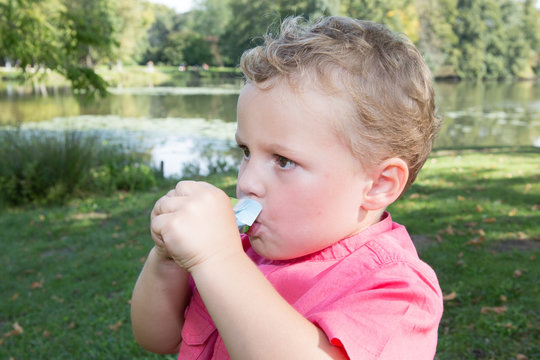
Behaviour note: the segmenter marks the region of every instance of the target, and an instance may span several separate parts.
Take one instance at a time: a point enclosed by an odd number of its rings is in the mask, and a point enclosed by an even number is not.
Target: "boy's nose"
[[[245,197],[256,198],[260,198],[264,196],[264,184],[262,180],[263,175],[261,169],[257,169],[257,168],[253,161],[249,161],[243,163],[240,168],[238,175],[237,182],[237,197],[240,198]]]

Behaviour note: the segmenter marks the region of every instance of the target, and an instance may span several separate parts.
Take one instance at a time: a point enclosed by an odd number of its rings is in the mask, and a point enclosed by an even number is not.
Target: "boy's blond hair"
[[[429,70],[415,46],[404,36],[394,33],[383,25],[343,17],[333,16],[319,19],[312,23],[305,22],[300,18],[286,18],[282,24],[279,35],[266,34],[264,45],[246,51],[242,56],[241,67],[248,80],[262,87],[271,86],[272,79],[284,78],[295,84],[314,79],[321,89],[330,93],[344,93],[352,102],[355,114],[349,119],[337,119],[338,130],[347,142],[353,153],[366,166],[374,165],[391,157],[399,157],[408,163],[410,175],[405,190],[413,182],[432,149],[434,139],[440,126],[440,121],[435,114],[434,94]]]

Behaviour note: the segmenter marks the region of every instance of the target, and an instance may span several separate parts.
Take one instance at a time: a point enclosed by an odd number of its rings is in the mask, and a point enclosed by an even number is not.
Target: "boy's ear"
[[[406,185],[409,175],[408,165],[403,159],[397,158],[391,158],[384,161],[378,166],[374,168],[371,174],[373,182],[364,197],[364,201],[362,207],[367,210],[376,210],[383,209],[398,199]]]

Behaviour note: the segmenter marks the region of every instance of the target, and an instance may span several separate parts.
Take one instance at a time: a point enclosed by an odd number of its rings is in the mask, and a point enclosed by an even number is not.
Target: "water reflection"
[[[238,168],[241,156],[240,151],[234,151],[236,148],[234,141],[223,141],[207,138],[196,138],[172,136],[153,147],[151,151],[152,165],[156,168],[161,169],[165,177],[191,177],[199,175],[207,175],[211,173],[222,172]]]
[[[531,81],[526,82],[490,83],[479,82],[475,83],[464,82],[456,83],[437,83],[435,87],[439,112],[443,119],[443,126],[435,145],[436,148],[456,148],[482,146],[538,146],[540,139],[540,83]]]
[[[231,89],[210,90],[207,88],[197,92],[189,89],[173,93],[155,87],[146,89],[115,89],[109,97],[103,98],[89,98],[74,95],[62,91],[54,93],[50,92],[48,96],[41,96],[35,93],[0,91],[0,125],[10,125],[34,122],[50,121],[57,117],[66,117],[84,115],[116,115],[124,117],[153,117],[160,118],[167,117],[190,118],[218,119],[228,122],[236,122],[236,102],[241,88]]]
[[[125,117],[114,115],[83,115],[70,117],[56,117],[50,121],[28,122],[21,125],[22,131],[55,131],[67,129],[88,132],[96,135],[104,142],[123,144],[140,152],[145,152],[151,155],[153,165],[157,168],[163,167],[164,175],[168,177],[178,177],[186,175],[186,171],[191,175],[204,175],[217,170],[228,170],[237,166],[239,161],[240,153],[237,149],[234,139],[236,128],[236,123],[219,120],[209,120],[202,118],[179,118]]]
[[[453,148],[458,148],[476,146],[504,146],[527,145],[534,145],[540,135],[540,123],[538,119],[538,111],[534,120],[533,114],[520,108],[504,111],[482,112],[477,109],[470,109],[467,111],[448,111],[443,114],[444,120],[440,135],[436,142],[436,147]]]
[[[203,86],[194,88],[166,86],[160,87],[112,89],[109,98],[89,100],[81,96],[72,95],[67,88],[48,89],[45,97],[39,89],[24,90],[12,85],[0,89],[0,125],[13,125],[28,129],[56,130],[73,129],[96,132],[106,141],[121,142],[148,152],[157,167],[163,161],[165,174],[178,176],[185,167],[191,172],[199,170],[203,173],[216,168],[237,166],[238,157],[234,143],[237,98],[241,87],[237,83],[218,87]],[[481,146],[540,146],[540,82],[494,83],[462,83],[437,83],[435,88],[439,113],[444,119],[442,130],[435,144],[435,148],[455,148]]]

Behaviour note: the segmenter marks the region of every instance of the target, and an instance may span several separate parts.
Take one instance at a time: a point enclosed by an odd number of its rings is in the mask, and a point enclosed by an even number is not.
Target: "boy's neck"
[[[360,221],[360,225],[359,230],[355,233],[359,233],[373,225],[381,221],[383,215],[386,209],[387,208],[381,208],[383,209],[374,210],[370,210],[366,211],[364,218]]]

